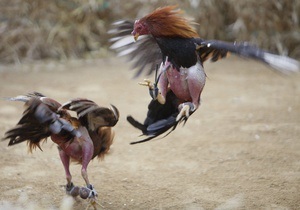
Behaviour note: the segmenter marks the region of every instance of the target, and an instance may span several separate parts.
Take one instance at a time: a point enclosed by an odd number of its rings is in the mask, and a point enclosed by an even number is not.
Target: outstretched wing
[[[115,125],[118,121],[119,117],[119,112],[117,108],[111,104],[111,108],[101,107],[91,100],[78,98],[79,99],[74,99],[62,105],[59,109],[67,109],[76,112],[79,119],[82,125],[88,128],[88,130],[93,131],[97,130],[100,127],[106,126],[111,127]]]
[[[4,98],[4,99],[12,101],[18,101],[25,102],[25,107],[27,104],[27,102],[34,98],[41,100],[42,102],[48,106],[51,110],[55,112],[61,105],[61,104],[53,99],[47,97],[41,93],[37,92],[33,92],[25,95],[21,95],[14,97],[8,97]]]
[[[40,117],[40,119],[38,119],[41,123],[46,120],[49,116],[47,115],[51,112],[56,113],[61,104],[55,100],[47,97],[44,95],[38,92],[31,92],[33,93],[29,93],[26,95],[21,95],[14,97],[8,97],[4,99],[12,101],[18,101],[25,102],[25,107],[28,107],[27,108],[24,112],[22,117],[18,123],[18,124],[22,124],[31,122],[33,118]],[[43,107],[45,108],[40,108],[35,114],[35,108],[39,107],[37,106]],[[40,112],[47,112],[47,114],[43,113]]]
[[[233,43],[215,40],[204,40],[199,38],[195,39],[197,44],[197,49],[199,56],[203,62],[208,59],[211,59],[212,61],[216,61],[226,56],[228,52],[236,54],[243,57],[258,60],[281,72],[286,74],[294,72],[299,72],[300,66],[299,62],[289,57],[273,54],[269,52],[263,50],[257,47],[246,42],[235,42]]]
[[[156,65],[159,65],[162,61],[162,54],[160,49],[157,43],[153,37],[149,35],[142,36],[135,42],[133,37],[131,33],[133,29],[134,21],[121,20],[116,22],[112,26],[114,27],[108,32],[115,37],[109,40],[112,44],[110,48],[116,51],[119,56],[127,56],[128,60],[133,63],[132,68],[137,70],[135,77],[138,77],[142,72],[146,72],[147,75],[150,75],[155,69]]]
[[[49,108],[45,108],[41,101],[37,97],[33,97],[29,100],[25,102],[27,107],[23,113],[21,118],[15,127],[9,130],[5,134],[4,139],[9,139],[9,146],[17,144],[28,140],[29,146],[29,150],[31,151],[37,147],[41,149],[40,146],[40,142],[44,140],[51,135],[47,121],[51,121],[52,118],[57,116],[52,115],[52,113]],[[38,120],[41,118],[45,120],[43,123]]]
[[[131,34],[134,22],[132,21],[118,21],[113,24],[113,28],[109,32],[115,37],[110,40],[112,42],[111,49],[117,51],[119,56],[127,56],[129,60],[133,62],[132,68],[137,68],[136,77],[148,69],[147,74],[151,74],[155,69],[155,65],[162,63],[162,53],[155,39],[151,35],[141,36],[137,42],[135,42]],[[299,62],[286,56],[277,55],[263,50],[246,42],[235,42],[233,43],[215,40],[206,40],[199,38],[194,38],[197,52],[201,61],[211,60],[213,62],[226,57],[229,52],[244,57],[258,60],[283,73],[299,72],[300,66]]]
[[[7,99],[14,101],[24,101],[26,108],[21,118],[15,127],[11,129],[5,133],[4,139],[9,139],[9,146],[17,144],[28,140],[29,146],[29,150],[31,151],[37,147],[41,149],[39,143],[43,141],[52,134],[63,134],[65,140],[71,140],[73,136],[78,136],[80,135],[76,129],[64,118],[68,116],[70,117],[66,112],[62,112],[58,113],[57,110],[60,104],[54,100],[46,97],[40,94],[32,93],[34,94],[30,94]]]

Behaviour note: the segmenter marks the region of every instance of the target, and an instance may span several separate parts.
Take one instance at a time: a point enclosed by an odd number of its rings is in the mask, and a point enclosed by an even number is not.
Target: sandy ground
[[[288,77],[275,73],[263,65],[253,62],[232,57],[217,63],[207,63],[205,66],[208,77],[206,86],[202,96],[202,104],[198,111],[192,116],[184,127],[180,126],[166,138],[137,145],[129,145],[130,141],[137,140],[140,133],[126,122],[126,115],[131,114],[142,122],[145,116],[148,103],[150,99],[147,88],[138,86],[137,81],[132,79],[133,73],[123,60],[112,59],[85,61],[73,61],[66,64],[52,62],[0,67],[0,97],[14,96],[32,91],[38,91],[63,103],[75,97],[85,97],[93,100],[102,105],[114,104],[120,110],[121,118],[115,129],[116,137],[110,154],[102,161],[95,160],[90,163],[88,170],[89,176],[99,195],[99,201],[105,209],[181,209],[190,210],[215,209],[219,210],[230,209],[300,209],[300,75]],[[63,186],[65,182],[64,171],[55,145],[50,140],[42,146],[43,152],[38,150],[29,155],[25,143],[7,148],[7,141],[0,142],[0,209],[18,209],[31,208],[58,209],[65,195]],[[22,103],[0,100],[0,136],[3,137],[5,131],[13,127],[17,122],[23,110]],[[80,175],[80,165],[71,165],[74,184],[83,186],[84,182]],[[77,199],[72,208],[78,210],[86,208],[88,201]]]

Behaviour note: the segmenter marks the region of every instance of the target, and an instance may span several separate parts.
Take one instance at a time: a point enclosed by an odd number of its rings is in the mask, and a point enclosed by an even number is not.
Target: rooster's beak
[[[134,39],[136,42],[139,36],[139,33],[135,33],[134,35]]]

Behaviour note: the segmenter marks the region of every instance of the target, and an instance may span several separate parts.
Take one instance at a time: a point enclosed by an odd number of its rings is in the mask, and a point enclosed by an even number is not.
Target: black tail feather
[[[149,128],[151,126],[151,131],[149,131],[149,129],[146,130],[148,131],[142,134],[150,137],[141,140],[132,142],[130,143],[131,145],[145,142],[149,141],[163,134],[166,134],[160,138],[163,138],[167,136],[177,128],[178,124],[182,123],[183,121],[183,126],[184,126],[188,119],[188,118],[184,116],[180,120],[176,121],[176,117],[171,116],[168,120],[163,120],[156,122],[159,126],[152,127],[153,124],[149,126],[147,127]],[[145,126],[134,119],[134,118],[130,116],[131,120],[133,120],[137,123],[143,126]],[[138,128],[135,126],[134,126],[134,127]]]
[[[142,131],[142,135],[147,136],[147,138],[137,141],[129,143],[131,144],[135,144],[144,142],[149,141],[163,134],[166,134],[162,138],[166,137],[168,135],[177,128],[177,125],[183,122],[185,124],[188,118],[184,116],[180,119],[176,121],[176,118],[179,113],[178,108],[179,102],[177,98],[173,92],[170,89],[167,94],[165,104],[161,104],[156,100],[152,100],[148,106],[148,111],[147,116],[143,123],[141,123],[136,120],[131,116],[127,116],[127,121],[133,126],[138,129]]]
[[[131,116],[127,116],[127,120],[131,125],[140,130],[144,133],[143,134],[145,133],[147,128],[146,127],[145,125],[137,121]]]
[[[138,141],[132,142],[129,144],[135,144],[149,141],[163,134],[168,131],[170,131],[161,138],[163,138],[170,134],[171,132],[175,130],[177,126],[180,121],[176,121],[176,117],[172,117],[172,116],[168,119],[166,120],[164,119],[152,124],[147,127],[134,119],[133,117],[129,116],[130,118],[130,122],[129,120],[127,121],[133,125],[133,126],[141,130],[145,136],[150,136],[146,138]],[[139,128],[140,127],[135,126],[135,125],[138,125],[142,126]],[[132,124],[132,122],[136,123],[136,124]],[[153,124],[157,124],[157,126],[155,125]],[[140,129],[141,128],[144,128],[142,129],[144,130]],[[150,128],[150,129],[147,128],[151,127]]]

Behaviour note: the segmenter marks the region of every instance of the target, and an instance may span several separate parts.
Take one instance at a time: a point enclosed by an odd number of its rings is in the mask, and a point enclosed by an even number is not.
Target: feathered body
[[[154,84],[147,80],[142,84],[148,86],[153,100],[158,100],[160,104],[156,104],[155,108],[149,106],[148,114],[144,123],[139,123],[130,116],[128,118],[129,122],[134,126],[142,130],[143,134],[150,136],[146,139],[149,140],[165,132],[171,128],[175,129],[178,124],[183,121],[185,122],[192,113],[197,110],[200,104],[200,97],[206,81],[206,75],[203,68],[203,63],[208,60],[216,61],[227,56],[229,52],[245,57],[255,59],[261,61],[277,70],[286,73],[295,72],[299,72],[299,63],[288,57],[271,54],[245,42],[237,43],[231,43],[214,40],[205,40],[199,37],[191,21],[182,16],[182,11],[175,6],[167,6],[158,9],[136,21],[119,21],[114,24],[114,28],[109,32],[116,36],[110,41],[114,42],[111,48],[118,51],[120,55],[127,55],[130,60],[134,62],[133,68],[138,68],[136,75],[137,76],[149,66],[148,74],[154,71],[156,65],[160,65]],[[161,115],[160,111],[154,114],[154,110],[165,110],[164,106],[169,106],[169,90],[174,94],[177,108],[175,111],[164,118],[156,117],[157,121],[149,125],[148,120],[149,116]],[[129,41],[130,34],[134,36],[135,42]],[[177,114],[176,118],[170,117]]]
[[[81,174],[86,183],[87,188],[92,192],[89,198],[93,199],[97,195],[89,181],[87,173],[87,166],[94,157],[103,158],[108,151],[113,141],[114,135],[112,128],[118,121],[119,113],[116,107],[111,106],[111,108],[101,107],[92,101],[87,99],[74,99],[62,105],[56,101],[41,94],[36,92],[27,95],[23,95],[8,99],[14,101],[21,101],[25,102],[25,110],[21,118],[15,127],[6,132],[4,139],[9,139],[9,146],[21,143],[27,141],[30,153],[37,147],[41,149],[40,143],[50,137],[52,141],[58,145],[59,154],[65,170],[67,182],[66,191],[73,196],[78,196],[78,189],[72,183],[72,177],[69,168],[70,161],[72,160],[82,164]],[[72,117],[69,111],[75,111],[78,117]]]

